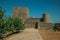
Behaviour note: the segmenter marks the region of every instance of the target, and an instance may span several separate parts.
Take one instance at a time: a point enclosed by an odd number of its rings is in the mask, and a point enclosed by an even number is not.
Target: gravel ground
[[[38,29],[31,28],[27,28],[29,29],[25,29],[22,33],[20,33],[10,36],[3,40],[42,40],[41,35],[39,33]]]

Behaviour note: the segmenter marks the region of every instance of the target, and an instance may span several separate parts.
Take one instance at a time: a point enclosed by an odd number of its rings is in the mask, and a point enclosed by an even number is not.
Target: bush
[[[21,30],[23,30],[25,29],[25,27],[21,19],[17,17],[15,18],[10,17],[6,19],[2,18],[4,17],[4,10],[3,12],[1,8],[0,11],[0,38],[3,38],[12,33],[11,32],[13,33]]]
[[[21,19],[16,17],[17,18],[13,18],[13,23],[15,30],[24,30],[25,28],[24,24],[23,24]]]
[[[55,24],[54,28],[52,29],[55,31],[60,31],[60,24]]]

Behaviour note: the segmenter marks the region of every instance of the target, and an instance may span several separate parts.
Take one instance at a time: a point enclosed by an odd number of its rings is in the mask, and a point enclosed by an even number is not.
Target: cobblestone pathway
[[[42,39],[38,31],[38,29],[30,28],[29,29],[25,29],[22,33],[19,33],[15,35],[11,36],[10,37],[5,39],[6,40],[42,40]]]

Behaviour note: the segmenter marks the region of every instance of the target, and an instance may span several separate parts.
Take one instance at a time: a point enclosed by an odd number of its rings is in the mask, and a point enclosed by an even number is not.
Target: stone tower
[[[44,12],[43,17],[43,22],[48,23],[50,22],[50,15],[49,14],[45,14]]]
[[[13,10],[13,17],[17,17],[21,18],[24,23],[28,18],[28,11],[29,13],[28,8],[24,7],[14,7]]]

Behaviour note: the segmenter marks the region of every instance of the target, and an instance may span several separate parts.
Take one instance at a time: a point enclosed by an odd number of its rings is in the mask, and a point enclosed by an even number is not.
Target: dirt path
[[[42,40],[42,39],[38,31],[38,29],[30,28],[29,29],[25,29],[22,33],[19,33],[15,35],[11,36],[10,37],[5,39],[6,40]]]

